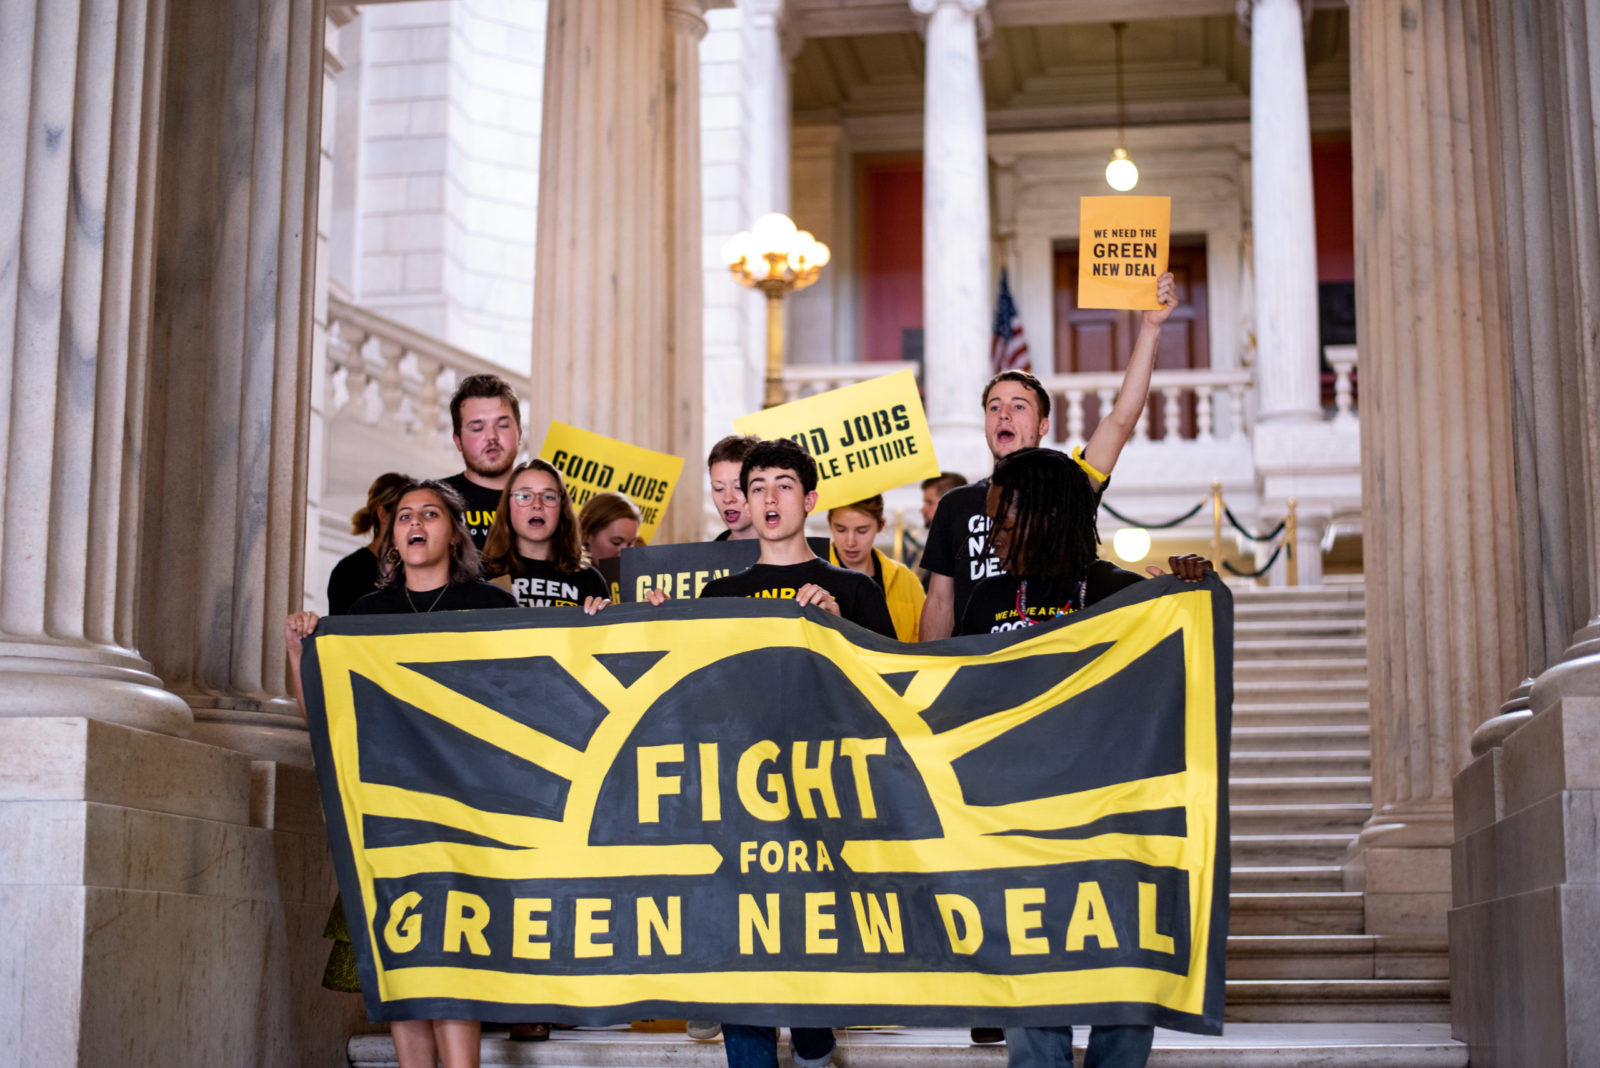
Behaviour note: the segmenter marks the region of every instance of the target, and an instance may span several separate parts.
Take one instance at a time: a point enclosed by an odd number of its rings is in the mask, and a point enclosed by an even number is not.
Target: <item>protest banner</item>
[[[790,600],[723,599],[617,606],[595,615],[543,609],[329,617],[308,642],[301,675],[327,830],[371,1018],[554,1019],[595,1026],[644,1017],[739,1020],[792,1026],[1143,1023],[1213,1035],[1222,1029],[1228,890],[1227,780],[1232,690],[1232,600],[1212,575],[1196,586],[1169,577],[1136,584],[1078,614],[1036,627],[906,646]]]
[[[901,485],[940,474],[930,433],[913,372],[906,370],[819,394],[735,419],[734,426],[739,433],[768,439],[789,438],[800,444],[817,462],[819,476],[817,510],[822,511],[856,502]]]
[[[552,421],[538,455],[561,471],[575,507],[579,509],[595,492],[614,491],[624,494],[641,510],[639,536],[648,540],[654,537],[683,467],[683,459],[627,443],[557,421]]]
[[[1156,279],[1167,270],[1170,233],[1171,198],[1159,196],[1088,196],[1080,198],[1079,274],[1077,302],[1079,308],[1146,310],[1159,308]]]
[[[760,543],[757,539],[730,540],[634,547],[623,549],[620,559],[620,579],[616,586],[618,601],[639,602],[651,588],[661,588],[673,599],[696,599],[706,584],[714,579],[742,571],[757,562]],[[807,537],[807,542],[817,556],[826,561],[829,553],[828,538]]]

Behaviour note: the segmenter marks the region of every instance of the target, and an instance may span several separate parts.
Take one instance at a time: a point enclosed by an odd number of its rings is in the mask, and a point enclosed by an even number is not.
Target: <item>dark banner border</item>
[[[909,1026],[1040,1026],[1090,1024],[1148,1024],[1189,1033],[1222,1034],[1225,993],[1231,855],[1228,789],[1233,690],[1234,614],[1231,592],[1213,571],[1198,585],[1168,576],[1135,584],[1081,612],[1035,628],[914,643],[918,655],[984,655],[1103,614],[1195,588],[1211,592],[1218,766],[1218,829],[1213,865],[1213,892],[1203,1013],[1196,1015],[1136,1001],[1033,1007],[993,1007],[909,1005],[740,1005],[738,1015],[782,1026],[868,1026],[889,1021]],[[373,1022],[415,1019],[497,1019],[546,1018],[583,1026],[602,1026],[649,1018],[701,1018],[736,1015],[695,999],[640,1001],[591,1008],[455,999],[408,999],[380,1002],[374,956],[363,915],[352,842],[345,825],[331,749],[316,638],[324,634],[380,636],[418,632],[419,619],[411,615],[350,615],[322,618],[314,635],[303,641],[302,680],[308,725],[330,850],[342,898],[358,910],[349,925],[368,1015]],[[679,620],[714,618],[801,618],[840,632],[857,646],[881,652],[898,652],[904,645],[813,607],[802,608],[791,601],[722,598],[672,601],[657,608],[644,604],[617,604],[591,617],[568,608],[523,608],[441,613],[427,617],[428,631],[470,632],[596,626],[636,619]]]

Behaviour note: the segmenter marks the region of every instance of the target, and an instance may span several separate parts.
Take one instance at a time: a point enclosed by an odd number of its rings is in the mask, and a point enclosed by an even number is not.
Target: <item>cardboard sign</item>
[[[1161,306],[1156,296],[1158,277],[1167,270],[1170,229],[1171,198],[1158,196],[1100,196],[1080,198],[1079,276],[1077,302],[1079,308],[1154,310]]]
[[[674,545],[629,547],[623,550],[620,557],[620,579],[614,586],[617,601],[637,602],[652,588],[663,588],[671,598],[680,600],[697,598],[704,586],[713,579],[740,572],[758,562],[760,541],[754,539],[686,543]],[[824,561],[828,560],[829,542],[828,538],[808,537],[807,541],[814,553]]]
[[[817,511],[848,505],[889,489],[940,474],[930,432],[913,373],[907,370],[806,398],[734,420],[737,432],[769,439],[788,438],[797,442],[816,460],[819,471]]]
[[[606,491],[621,492],[638,506],[642,514],[638,535],[646,539],[653,538],[682,471],[684,459],[640,447],[553,420],[538,455],[561,471],[574,504],[579,510],[593,494]]]

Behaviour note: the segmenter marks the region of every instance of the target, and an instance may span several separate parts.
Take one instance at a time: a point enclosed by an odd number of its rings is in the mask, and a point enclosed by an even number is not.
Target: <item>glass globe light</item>
[[[1151,536],[1145,528],[1120,528],[1113,537],[1113,549],[1117,556],[1126,563],[1137,563],[1147,557],[1151,547]]]
[[[723,262],[731,267],[736,266],[742,261],[746,261],[750,259],[751,234],[747,231],[740,231],[728,240],[722,248],[722,254]]]
[[[790,218],[780,213],[769,213],[759,218],[752,228],[751,233],[754,240],[754,254],[759,255],[774,253],[786,256],[794,246],[797,235],[797,229]]]
[[[1105,175],[1107,183],[1114,189],[1120,192],[1125,192],[1134,188],[1138,180],[1138,170],[1123,147],[1119,146],[1113,151],[1113,156],[1106,168]]]

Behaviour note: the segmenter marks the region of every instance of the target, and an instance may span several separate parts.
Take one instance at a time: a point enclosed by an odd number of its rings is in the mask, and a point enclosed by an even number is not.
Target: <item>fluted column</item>
[[[1303,16],[1300,0],[1252,0],[1248,8],[1251,55],[1251,186],[1257,333],[1258,423],[1321,420],[1316,248]]]
[[[535,442],[554,418],[644,446],[685,456],[688,465],[667,516],[666,539],[697,537],[701,488],[696,472],[701,461],[701,277],[698,41],[704,33],[703,0],[550,0],[547,28],[530,423]]]
[[[151,266],[148,233],[154,198],[162,55],[162,0],[3,0],[0,9],[0,273],[0,378],[6,398],[0,437],[0,716],[87,716],[175,734],[188,733],[190,710],[162,686],[134,648],[133,607],[142,462],[138,445],[146,379]]]
[[[981,394],[988,377],[988,350],[992,323],[988,173],[985,104],[979,58],[980,19],[987,19],[987,0],[910,0],[914,11],[926,17],[923,264],[924,324],[924,394],[937,454],[945,469],[986,471],[991,462],[983,442]]]
[[[301,607],[306,467],[324,30],[322,0],[170,0],[168,109],[164,133],[151,414],[145,453],[150,466],[144,501],[145,540],[141,584],[141,640],[166,680],[195,709],[196,738],[285,762],[309,763],[309,743],[287,686],[281,627],[283,615]]]
[[[1476,40],[1479,28],[1468,6],[1392,0],[1359,0],[1352,6],[1353,96],[1358,317],[1361,322],[1363,513],[1375,813],[1357,845],[1352,872],[1367,877],[1369,930],[1442,930],[1448,891],[1452,775],[1468,761],[1470,737],[1520,678],[1523,663],[1517,527],[1510,442],[1510,363],[1502,340],[1498,295],[1503,276],[1489,204],[1495,164],[1480,55],[1460,42]]]

